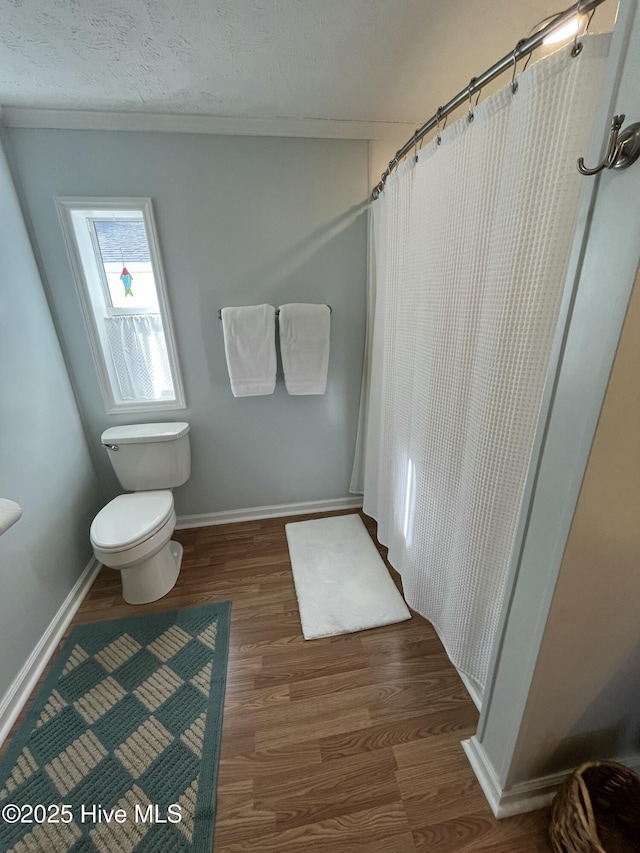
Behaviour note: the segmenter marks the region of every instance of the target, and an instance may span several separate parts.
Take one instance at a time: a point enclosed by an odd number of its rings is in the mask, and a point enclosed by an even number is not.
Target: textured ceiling
[[[288,117],[393,122],[419,122],[512,47],[540,18],[558,10],[558,0],[281,0],[0,0],[0,104],[8,106],[66,109],[111,110],[265,118]],[[608,0],[596,13],[596,29],[609,29],[615,13],[615,0]]]

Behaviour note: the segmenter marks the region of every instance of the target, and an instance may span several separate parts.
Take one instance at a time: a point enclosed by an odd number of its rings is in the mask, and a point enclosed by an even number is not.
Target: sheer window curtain
[[[382,196],[373,203],[374,279],[370,324],[371,350],[351,490],[364,492],[364,511],[378,521],[379,539],[389,547],[389,560],[401,575],[407,603],[433,623],[456,667],[483,689],[504,595],[506,579],[558,313],[582,180],[574,165],[587,146],[608,50],[609,35],[585,37],[583,52],[574,59],[566,47],[520,74],[517,94],[508,86],[477,106],[472,124],[464,117],[443,133],[440,147],[433,139],[416,160],[410,157],[388,181]]]
[[[164,398],[174,399],[173,386],[162,322],[159,314],[131,314],[105,317],[107,336],[122,400],[129,401],[156,400]]]

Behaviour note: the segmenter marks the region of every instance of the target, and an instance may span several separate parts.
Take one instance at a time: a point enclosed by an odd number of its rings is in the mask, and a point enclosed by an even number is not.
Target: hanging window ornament
[[[123,264],[122,274],[121,272],[120,278],[123,283],[125,291],[124,296],[134,296],[134,295],[131,289],[133,278],[125,266]]]

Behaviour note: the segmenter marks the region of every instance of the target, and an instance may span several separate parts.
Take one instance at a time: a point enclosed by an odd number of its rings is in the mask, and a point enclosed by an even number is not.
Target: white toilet
[[[112,465],[123,488],[133,493],[118,496],[105,506],[93,520],[90,532],[91,543],[96,557],[103,565],[121,571],[123,599],[131,604],[142,604],[154,601],[166,595],[176,583],[180,570],[183,550],[181,544],[170,540],[176,523],[172,490],[189,479],[191,466],[188,422],[127,425],[109,428],[101,435],[101,442],[106,448]]]

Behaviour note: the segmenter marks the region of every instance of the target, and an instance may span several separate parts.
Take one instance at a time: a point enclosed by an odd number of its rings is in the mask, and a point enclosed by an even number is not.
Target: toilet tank
[[[123,488],[129,491],[137,491],[169,489],[182,485],[190,477],[190,461],[189,424],[184,422],[124,425],[109,428],[101,435],[101,442],[106,447],[110,461]]]

